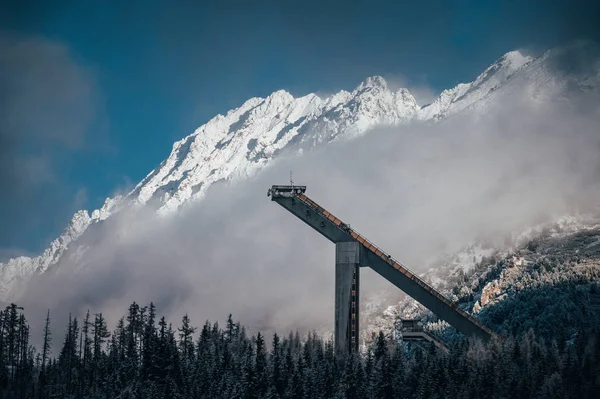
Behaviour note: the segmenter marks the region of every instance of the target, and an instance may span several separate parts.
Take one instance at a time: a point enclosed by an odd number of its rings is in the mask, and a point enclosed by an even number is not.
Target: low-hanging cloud
[[[57,312],[82,314],[87,309],[104,312],[113,321],[122,315],[130,302],[147,303],[152,301],[174,321],[187,312],[198,324],[207,319],[222,320],[230,313],[253,328],[283,332],[293,329],[329,328],[333,321],[334,246],[268,198],[265,191],[273,184],[286,184],[293,169],[295,183],[308,185],[308,195],[415,271],[423,271],[432,258],[456,250],[479,237],[501,240],[510,232],[567,214],[595,210],[600,199],[600,99],[596,90],[565,101],[539,102],[521,94],[506,98],[485,112],[466,112],[436,124],[417,124],[376,130],[350,141],[338,142],[300,156],[284,155],[251,180],[213,186],[204,199],[171,217],[159,218],[150,210],[123,213],[93,227],[84,237],[79,250],[72,250],[54,274],[33,281],[23,303],[40,323],[47,307]],[[391,286],[368,269],[364,274],[363,299]],[[80,250],[88,245],[79,262],[75,261]]]

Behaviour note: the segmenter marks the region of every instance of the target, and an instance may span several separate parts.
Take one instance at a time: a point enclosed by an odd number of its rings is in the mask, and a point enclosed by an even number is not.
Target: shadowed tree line
[[[243,326],[229,318],[223,327],[207,321],[201,328],[194,327],[188,317],[184,316],[180,326],[174,327],[163,318],[158,319],[154,305],[142,307],[133,303],[111,333],[102,314],[86,315],[83,319],[69,318],[62,342],[52,342],[50,313],[46,318],[41,352],[29,345],[30,330],[21,309],[13,304],[0,313],[0,393],[3,398],[332,398],[593,398],[600,390],[600,328],[596,327],[579,331],[568,339],[548,340],[536,336],[532,330],[515,337],[485,345],[464,340],[453,343],[448,354],[432,347],[401,344],[380,333],[363,353],[342,358],[336,357],[332,343],[312,333],[302,339],[297,332],[283,337],[274,334],[268,345],[260,333],[250,337]]]

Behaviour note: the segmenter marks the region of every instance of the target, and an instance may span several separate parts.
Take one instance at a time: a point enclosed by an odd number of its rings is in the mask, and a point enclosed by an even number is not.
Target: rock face
[[[482,110],[503,94],[516,89],[525,90],[533,98],[537,99],[555,96],[565,88],[574,86],[581,90],[597,89],[600,79],[599,46],[586,43],[551,50],[535,59],[514,51],[507,53],[488,68],[471,83],[464,83],[445,91],[431,104],[421,108],[407,89],[390,90],[385,80],[379,76],[369,77],[351,92],[342,91],[325,98],[312,94],[296,98],[282,89],[264,98],[252,98],[224,115],[217,115],[188,136],[175,143],[169,156],[153,170],[125,197],[107,198],[103,207],[90,213],[84,210],[77,212],[61,236],[52,242],[42,255],[34,258],[18,257],[0,265],[0,300],[6,301],[17,300],[24,284],[33,276],[45,273],[90,226],[105,220],[115,213],[141,206],[151,206],[161,214],[169,214],[189,202],[202,198],[213,183],[220,181],[233,181],[250,177],[258,172],[282,151],[300,152],[338,140],[354,138],[377,126],[406,124],[414,121],[435,122],[466,110]],[[582,52],[596,56],[575,68],[563,64]]]
[[[481,297],[479,301],[477,301],[474,307],[473,311],[476,312],[482,307],[487,305],[496,297],[501,293],[500,285],[498,281],[494,280],[486,284],[481,293]]]

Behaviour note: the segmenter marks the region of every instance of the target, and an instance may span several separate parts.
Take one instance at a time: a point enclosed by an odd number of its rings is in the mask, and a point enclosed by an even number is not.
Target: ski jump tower
[[[336,245],[335,285],[335,309],[334,342],[337,354],[358,350],[360,267],[369,267],[444,320],[466,335],[476,337],[485,341],[495,337],[495,333],[456,305],[389,255],[305,195],[306,186],[282,185],[273,185],[267,192],[272,199]]]

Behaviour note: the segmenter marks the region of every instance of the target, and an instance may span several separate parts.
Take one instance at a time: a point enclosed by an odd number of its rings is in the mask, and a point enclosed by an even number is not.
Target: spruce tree
[[[279,396],[283,395],[285,386],[284,383],[284,379],[282,367],[282,351],[280,343],[280,337],[275,332],[272,339],[272,346],[270,360],[271,358],[270,371],[270,382],[269,384],[272,397]]]
[[[267,371],[267,358],[266,354],[264,338],[259,331],[256,337],[256,350],[255,371],[256,387],[258,396],[262,396],[266,393],[268,384]]]
[[[182,326],[178,329],[179,333],[179,345],[181,353],[181,361],[183,370],[186,374],[190,371],[195,361],[195,356],[193,340],[193,335],[197,329],[191,325],[187,313],[182,320]]]
[[[46,366],[49,358],[51,347],[51,340],[52,342],[50,327],[50,312],[48,309],[47,316],[45,322],[43,334],[43,345],[41,357],[41,367],[40,371],[38,385],[39,383],[39,398],[45,398],[46,374]]]
[[[63,346],[60,352],[59,359],[59,364],[62,376],[62,389],[65,395],[71,395],[76,392],[77,385],[75,384],[77,380],[79,367],[78,348],[78,342],[79,328],[76,318],[72,318],[70,314],[69,315],[68,325],[65,335]]]

